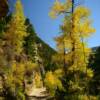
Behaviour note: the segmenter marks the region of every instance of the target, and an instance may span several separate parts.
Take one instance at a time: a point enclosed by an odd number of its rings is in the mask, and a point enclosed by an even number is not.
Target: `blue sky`
[[[54,37],[58,36],[60,33],[59,26],[61,23],[62,22],[61,17],[58,17],[58,18],[54,20],[49,17],[48,14],[50,10],[50,8],[52,5],[54,1],[55,0],[22,0],[22,1],[24,8],[25,16],[29,18],[35,29],[35,30],[39,37],[52,47],[55,48],[56,48],[56,43],[55,45]],[[99,29],[100,25],[100,15],[99,11],[100,7],[99,8],[100,4],[100,0],[82,0],[85,2],[81,5],[84,5],[89,8],[91,12],[91,16],[90,17],[93,21],[93,27],[95,27],[96,31],[96,33],[92,36],[91,37],[88,41],[89,47],[92,47],[100,45],[100,27]],[[77,0],[75,1],[79,1],[81,0]],[[9,0],[11,1],[13,0]]]

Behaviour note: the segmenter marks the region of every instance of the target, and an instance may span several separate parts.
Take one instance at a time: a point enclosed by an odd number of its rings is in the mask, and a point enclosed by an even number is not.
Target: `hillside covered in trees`
[[[38,36],[37,35],[34,28],[30,22],[29,19],[26,19],[25,24],[27,27],[28,25],[27,29],[28,35],[25,39],[25,43],[24,46],[26,50],[26,52],[30,57],[30,58],[34,60],[35,53],[34,50],[33,44],[37,44],[38,46],[39,51],[38,49],[39,54],[43,60],[43,61],[45,65],[45,66],[49,66],[49,65],[54,63],[50,63],[51,58],[52,60],[52,55],[53,55],[57,52],[46,43]],[[7,23],[9,23],[10,19],[11,21],[12,15],[10,15],[4,18],[4,19],[0,21],[0,38],[3,39],[3,35],[2,31],[6,30]],[[45,51],[47,54],[48,55],[45,55]]]

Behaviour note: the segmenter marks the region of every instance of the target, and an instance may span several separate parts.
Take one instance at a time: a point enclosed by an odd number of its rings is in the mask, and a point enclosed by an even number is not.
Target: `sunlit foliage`
[[[86,8],[82,6],[79,6],[74,9],[74,12],[70,12],[72,11],[72,4],[71,0],[66,0],[66,2],[65,3],[59,2],[61,1],[56,0],[54,4],[51,9],[50,15],[52,18],[56,18],[59,15],[64,14],[63,24],[60,27],[61,33],[62,33],[59,37],[55,38],[55,39],[57,43],[58,54],[53,57],[54,61],[58,63],[59,68],[63,69],[63,70],[65,74],[62,78],[61,80],[64,86],[66,90],[66,93],[71,95],[72,94],[87,94],[88,90],[88,83],[91,79],[93,76],[93,72],[91,69],[87,68],[87,66],[89,62],[89,56],[91,52],[91,49],[88,48],[86,41],[86,39],[92,35],[95,31],[95,30],[91,25],[91,20],[89,19],[90,13],[90,11]],[[62,81],[63,78],[64,81]]]
[[[0,72],[2,77],[3,85],[3,95],[5,95],[5,99],[14,100],[25,100],[25,82],[28,78],[29,76],[30,78],[32,74],[33,76],[33,71],[34,69],[37,65],[33,63],[27,58],[27,56],[24,51],[23,47],[24,39],[27,35],[28,33],[26,32],[25,17],[23,12],[23,8],[20,0],[17,0],[15,5],[15,9],[12,15],[12,17],[11,19],[7,25],[6,29],[3,33],[2,39],[0,41],[0,66]]]
[[[16,3],[14,13],[12,14],[12,18],[8,25],[7,26],[8,29],[6,33],[5,32],[5,37],[7,40],[8,45],[11,45],[13,48],[16,54],[20,54],[22,51],[23,42],[25,42],[23,40],[26,35],[27,35],[26,30],[26,26],[24,25],[25,23],[25,16],[24,15],[22,6],[20,0],[18,0]]]
[[[56,95],[55,94],[56,89],[59,88],[60,90],[64,89],[62,84],[60,80],[59,81],[59,76],[61,75],[58,75],[62,72],[59,73],[59,70],[57,73],[57,71],[54,73],[50,71],[48,72],[47,72],[45,80],[45,83],[48,88],[51,95],[52,96]]]

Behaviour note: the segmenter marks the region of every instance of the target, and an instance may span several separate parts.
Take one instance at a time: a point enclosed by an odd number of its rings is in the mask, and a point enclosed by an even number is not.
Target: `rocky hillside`
[[[53,55],[57,52],[52,48],[39,37],[35,31],[33,26],[30,22],[29,19],[26,19],[26,20],[25,24],[27,28],[27,32],[28,34],[26,38],[25,37],[25,42],[24,46],[25,48],[25,52],[28,54],[29,58],[33,60],[34,61],[35,52],[34,51],[35,47],[34,49],[34,45],[35,43],[38,47],[38,51],[37,51],[39,55],[42,60],[42,62],[47,70],[51,69],[53,68],[51,68],[53,63],[52,63],[51,59],[52,61],[52,55]],[[6,31],[6,28],[7,22],[8,24],[11,18],[11,15],[8,16],[4,18],[6,19],[0,20],[0,37],[2,40],[3,36],[3,31]]]
[[[28,25],[27,30],[28,34],[29,33],[27,37],[25,39],[26,43],[25,41],[25,48],[26,52],[29,56],[32,60],[33,59],[34,62],[34,54],[35,56],[34,51],[35,47],[34,49],[34,44],[37,44],[38,46],[38,51],[37,51],[39,54],[40,58],[42,58],[42,61],[46,69],[49,69],[47,70],[51,69],[53,63],[52,62],[52,55],[53,55],[57,52],[46,43],[38,36],[37,35],[32,25],[29,20],[30,19],[26,19],[26,23],[25,23],[27,27]]]

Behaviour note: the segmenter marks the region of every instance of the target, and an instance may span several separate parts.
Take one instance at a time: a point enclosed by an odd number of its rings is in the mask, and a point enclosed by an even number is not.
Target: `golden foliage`
[[[72,10],[72,6],[71,0],[67,0],[67,3],[62,3],[58,1],[56,1],[52,8],[50,13],[53,13],[54,17],[58,17],[57,16],[62,14],[64,15],[63,24],[60,26],[61,32],[62,33],[59,37],[55,38],[55,40],[57,44],[58,54],[57,53],[54,57],[53,55],[53,59],[57,64],[58,62],[57,66],[59,66],[59,68],[63,69],[64,72],[66,72],[66,78],[67,76],[69,80],[68,81],[66,84],[70,83],[69,90],[70,91],[80,91],[85,89],[83,88],[86,88],[84,84],[80,82],[83,80],[85,80],[85,78],[89,79],[85,81],[87,81],[91,79],[93,77],[93,73],[92,69],[87,68],[89,61],[89,56],[91,52],[91,49],[89,49],[86,43],[86,39],[92,35],[95,31],[95,29],[91,26],[92,22],[89,18],[90,14],[90,11],[86,8],[82,6],[79,6],[75,8],[73,13],[65,14],[68,12]],[[82,79],[81,81],[81,75],[83,75]],[[62,6],[63,4],[63,8],[62,10]],[[53,77],[52,80],[54,80]],[[54,76],[49,76],[52,77]],[[51,17],[53,17],[52,15]],[[64,68],[61,68],[62,67]]]
[[[57,73],[59,72],[55,72],[56,74],[54,74],[54,73],[50,71],[46,73],[45,82],[46,86],[47,86],[52,96],[54,96],[55,92],[55,91],[57,88],[62,89],[63,89],[62,83],[61,82],[57,76],[56,77]],[[61,72],[61,71],[60,70],[60,72]]]
[[[33,84],[37,87],[35,88],[41,88],[43,86],[42,82],[42,78],[40,74],[41,73],[35,72],[35,75],[34,80],[35,84]]]
[[[25,40],[23,40],[26,35],[27,35],[26,30],[25,21],[25,17],[23,11],[22,5],[20,1],[21,0],[19,0],[16,2],[15,9],[15,10],[12,16],[12,18],[9,24],[8,23],[8,28],[6,32],[5,33],[5,37],[7,40],[7,45],[8,45],[12,46],[13,50],[13,53],[14,51],[17,55],[18,54],[23,51],[21,50],[24,48],[22,48],[24,41]]]
[[[66,0],[66,3],[63,3],[58,0],[55,0],[54,5],[53,5],[49,14],[51,18],[56,18],[57,16],[58,15],[64,13],[62,12],[66,12],[66,10],[70,10],[71,6],[71,0]]]

